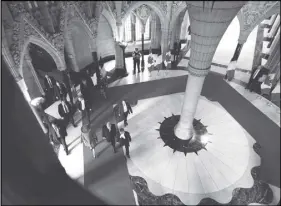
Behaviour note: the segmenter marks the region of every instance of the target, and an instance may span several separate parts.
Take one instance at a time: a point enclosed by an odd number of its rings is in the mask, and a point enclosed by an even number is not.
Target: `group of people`
[[[136,66],[138,69],[138,73],[140,73],[140,58],[141,54],[138,49],[139,48],[135,48],[134,52],[132,53],[133,59],[133,74],[137,73],[136,72]],[[155,70],[156,66],[156,60],[155,60],[152,52],[151,49],[148,58],[148,68],[149,74],[151,77],[151,72]],[[168,69],[171,69],[172,63],[172,57],[171,52],[170,50],[166,53],[164,63],[166,71]],[[159,73],[159,68],[158,71]],[[142,71],[143,73],[143,70]]]
[[[90,123],[90,113],[92,105],[92,97],[93,89],[94,85],[90,77],[88,78],[84,78],[81,80],[80,87],[81,94],[78,96],[78,100],[74,106],[67,100],[68,92],[64,84],[57,81],[52,77],[48,75],[45,75],[44,80],[45,86],[45,90],[49,97],[53,101],[61,101],[58,105],[58,113],[61,118],[52,120],[50,125],[55,133],[49,132],[49,137],[51,136],[50,140],[53,145],[55,142],[59,142],[63,146],[67,156],[69,153],[67,145],[65,141],[65,137],[67,136],[67,131],[66,129],[68,124],[71,123],[74,127],[78,127],[77,126],[73,117],[76,110],[76,108],[82,113],[82,117],[86,115],[87,122]],[[46,122],[45,125],[49,125]],[[47,127],[49,130],[51,128]]]

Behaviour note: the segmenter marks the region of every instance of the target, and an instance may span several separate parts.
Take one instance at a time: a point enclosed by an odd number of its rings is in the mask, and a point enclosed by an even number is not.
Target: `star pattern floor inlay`
[[[249,188],[253,186],[254,181],[251,175],[251,169],[260,164],[260,158],[254,151],[251,145],[254,141],[250,135],[246,135],[245,131],[225,109],[217,102],[212,102],[204,97],[200,97],[196,114],[195,116],[196,124],[200,124],[201,129],[208,126],[204,133],[209,133],[207,141],[212,142],[205,145],[205,149],[198,150],[197,154],[192,152],[185,156],[182,152],[175,152],[172,146],[165,146],[165,139],[159,137],[159,130],[161,135],[167,134],[167,130],[161,134],[161,127],[171,123],[173,114],[180,114],[181,106],[183,99],[183,93],[177,93],[175,94],[140,100],[134,108],[134,113],[128,117],[129,125],[126,129],[130,132],[133,139],[130,148],[130,154],[131,158],[127,160],[128,169],[131,176],[138,176],[144,178],[147,183],[148,189],[155,195],[162,196],[166,194],[174,194],[185,204],[195,205],[205,198],[211,198],[220,203],[226,203],[231,200],[234,189],[240,187]],[[170,116],[170,118],[163,118]]]

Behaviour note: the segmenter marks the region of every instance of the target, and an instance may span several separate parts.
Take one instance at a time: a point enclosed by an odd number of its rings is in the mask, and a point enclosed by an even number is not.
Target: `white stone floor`
[[[141,176],[147,181],[150,191],[156,195],[163,195],[167,193],[171,193],[177,195],[184,204],[193,205],[198,204],[201,199],[205,197],[210,197],[221,203],[226,203],[231,200],[233,189],[239,187],[250,188],[253,184],[253,180],[250,171],[254,166],[260,165],[260,157],[253,150],[253,145],[255,141],[232,117],[219,103],[210,101],[203,97],[200,98],[195,118],[200,119],[203,124],[207,126],[207,131],[212,134],[205,137],[208,138],[207,151],[201,149],[197,155],[193,153],[189,153],[185,156],[183,153],[175,152],[169,147],[164,147],[164,142],[159,138],[159,131],[155,131],[160,127],[158,123],[163,121],[165,117],[170,117],[172,113],[176,115],[180,114],[184,93],[175,94],[152,98],[139,101],[138,105],[134,107],[134,113],[128,117],[128,121],[133,123],[126,128],[131,134],[132,138],[132,142],[130,146],[130,154],[131,158],[127,160],[129,173],[134,176]]]

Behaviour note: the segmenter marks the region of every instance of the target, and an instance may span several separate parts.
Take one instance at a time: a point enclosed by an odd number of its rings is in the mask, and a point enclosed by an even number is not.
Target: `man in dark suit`
[[[126,155],[129,159],[130,157],[129,152],[129,148],[131,140],[131,137],[129,132],[124,130],[122,127],[120,130],[120,137],[121,145],[124,146],[125,146],[126,151]]]
[[[77,105],[78,109],[82,114],[82,118],[85,115],[87,119],[88,123],[90,123],[90,108],[87,102],[86,103],[84,99],[81,95],[80,97],[79,95]]]
[[[115,145],[116,141],[117,130],[115,124],[111,124],[109,121],[106,125],[106,127],[108,131],[109,139],[112,145],[114,153],[116,153],[116,149]]]
[[[54,129],[56,136],[57,139],[64,148],[65,151],[68,156],[69,153],[68,148],[66,143],[65,138],[67,135],[66,127],[65,124],[64,124],[60,121],[58,120],[56,120],[51,124],[53,129]]]
[[[133,59],[134,68],[133,73],[134,75],[136,72],[136,65],[138,68],[138,73],[140,73],[140,57],[141,55],[139,51],[138,52],[138,48],[135,48],[135,51],[132,53]]]
[[[268,70],[262,66],[261,65],[257,67],[253,69],[253,70],[248,83],[246,87],[246,89],[249,89],[251,93],[252,91],[256,92],[257,94],[261,94],[261,85],[266,78],[267,74],[268,74]]]
[[[128,114],[133,113],[132,109],[129,103],[125,100],[124,99],[119,107],[119,114],[123,115],[124,121],[124,126],[127,126],[128,125],[127,120]]]
[[[59,98],[61,100],[66,99],[67,95],[67,90],[65,85],[63,84],[65,83],[56,82],[56,94]]]
[[[87,81],[85,78],[83,78],[81,83],[80,86],[81,95],[82,94],[84,99],[90,107],[91,110],[92,104],[92,97],[91,93],[93,92],[91,88],[92,88],[92,86],[90,82],[91,81],[93,80],[88,81],[90,80]]]
[[[70,103],[65,100],[67,99],[63,99],[62,101],[61,99],[61,102],[58,106],[58,112],[61,117],[62,117],[65,122],[66,125],[68,125],[69,120],[75,128],[77,126],[74,121],[73,114],[73,110]]]
[[[44,84],[46,88],[47,92],[52,99],[52,102],[55,98],[56,100],[55,94],[55,90],[56,82],[54,78],[48,75],[45,75],[44,80]]]

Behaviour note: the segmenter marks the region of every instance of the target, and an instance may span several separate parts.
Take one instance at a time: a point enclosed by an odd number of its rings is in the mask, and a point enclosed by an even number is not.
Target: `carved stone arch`
[[[182,3],[180,4],[176,7],[173,6],[172,15],[173,13],[172,18],[170,24],[170,25],[174,26],[176,23],[176,21],[179,16],[182,12],[186,12],[187,11],[188,13],[187,8],[187,7],[185,3]]]
[[[143,5],[143,4],[149,6],[158,16],[160,20],[161,24],[161,28],[166,29],[168,29],[168,23],[167,25],[168,20],[166,16],[164,11],[163,10],[159,5],[157,1],[137,1],[133,3],[132,3],[124,14],[122,14],[122,21],[124,22],[130,13],[135,10],[139,7]]]
[[[22,69],[24,58],[27,48],[30,43],[32,43],[42,48],[48,53],[50,54],[50,55],[53,59],[57,67],[57,69],[61,71],[65,69],[65,65],[63,61],[58,54],[58,52],[47,42],[43,40],[37,36],[31,34],[25,41],[23,46],[22,49],[20,61],[20,65],[19,70],[20,73],[23,77]]]
[[[109,12],[108,10],[104,9],[103,10],[101,14],[102,15],[103,15],[108,22],[111,28],[113,36],[113,38],[116,38],[117,34],[117,30],[116,21]]]
[[[172,41],[173,40],[175,36],[176,30],[175,31],[177,24],[177,20],[182,14],[183,19],[185,15],[188,15],[188,18],[189,18],[189,14],[188,14],[187,7],[186,7],[182,10],[181,11],[177,16],[176,19],[174,19],[175,22],[170,24],[171,37],[170,41]],[[173,45],[170,45],[170,48],[173,48]],[[170,43],[173,44],[173,42]],[[177,11],[179,11],[178,9]]]
[[[269,2],[263,1],[265,2],[253,2],[258,5],[253,5],[249,3],[243,6],[237,15],[239,22],[240,26],[239,41],[243,44],[247,39],[249,35],[256,26],[260,24],[263,20],[275,14],[280,13],[280,2],[278,1],[273,2],[271,1],[267,1]]]

